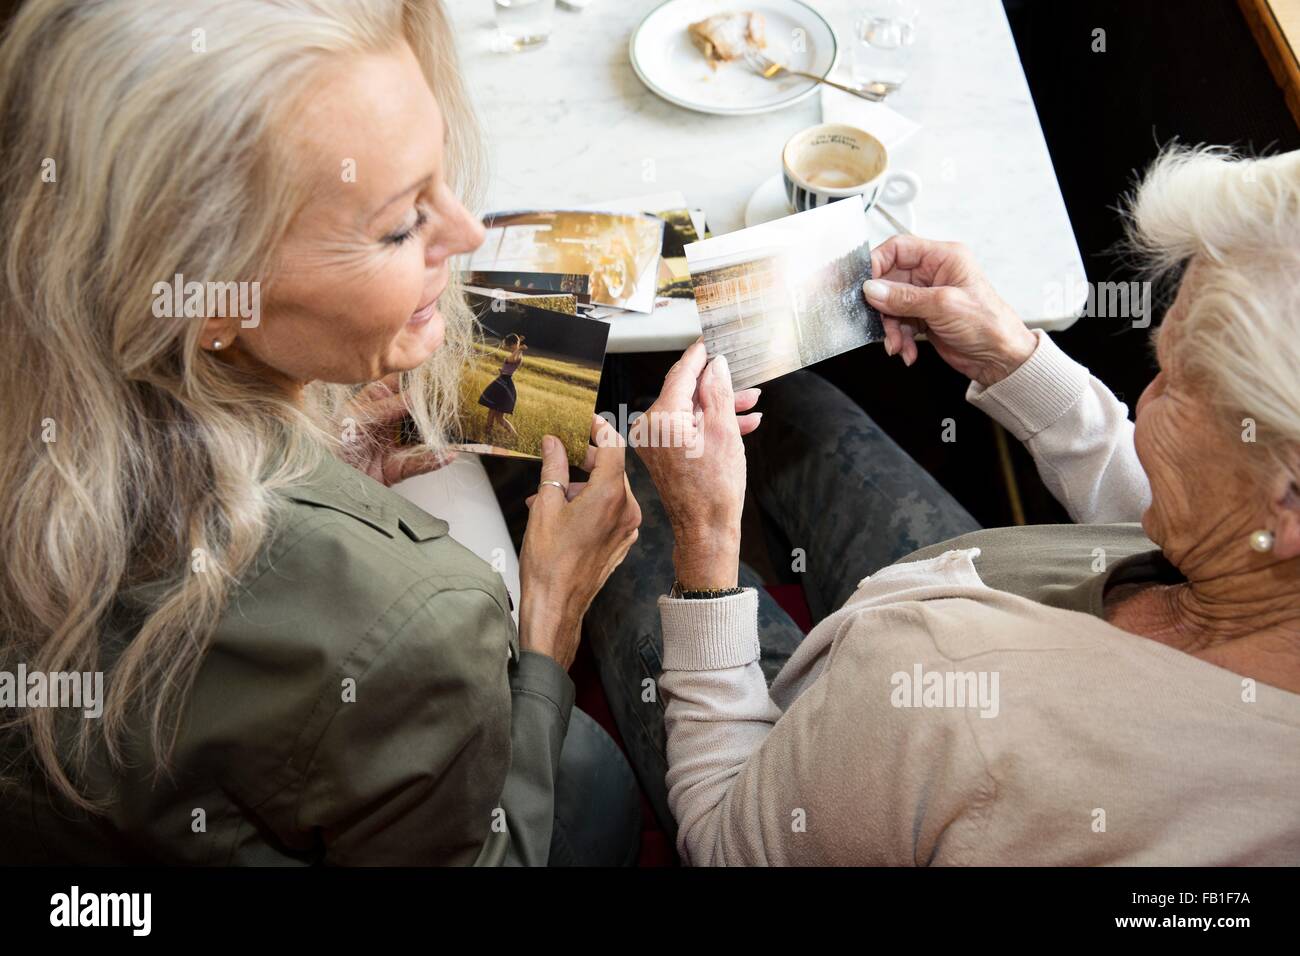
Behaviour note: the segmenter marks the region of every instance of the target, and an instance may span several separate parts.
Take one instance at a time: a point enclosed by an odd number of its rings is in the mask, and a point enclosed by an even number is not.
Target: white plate
[[[785,195],[781,174],[776,174],[758,187],[751,197],[746,208],[744,220],[746,228],[794,214]],[[866,212],[868,239],[873,248],[898,232],[880,213],[873,210]],[[911,231],[916,232],[916,220],[914,204],[886,204],[889,212]]]
[[[760,13],[766,20],[767,55],[787,66],[824,77],[833,69],[838,57],[838,46],[833,29],[821,15],[800,0],[668,0],[648,14],[633,33],[630,43],[630,58],[634,71],[652,92],[677,105],[700,112],[724,115],[750,115],[784,108],[811,96],[819,85],[811,80],[787,75],[774,80],[762,79],[741,60],[719,64],[715,71],[691,41],[686,30],[690,24],[719,13],[742,11]]]

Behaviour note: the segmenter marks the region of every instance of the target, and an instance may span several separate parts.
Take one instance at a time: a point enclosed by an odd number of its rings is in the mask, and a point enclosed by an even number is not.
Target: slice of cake
[[[752,12],[733,12],[711,16],[706,19],[689,25],[688,30],[691,40],[706,58],[712,68],[716,69],[718,63],[735,60],[743,56],[747,50],[765,47],[765,20],[760,14]]]

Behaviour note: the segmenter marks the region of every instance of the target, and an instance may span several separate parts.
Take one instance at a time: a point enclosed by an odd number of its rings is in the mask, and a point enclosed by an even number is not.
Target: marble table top
[[[518,53],[496,52],[493,6],[489,0],[455,0],[450,4],[470,89],[486,129],[491,165],[489,209],[562,208],[664,191],[682,191],[692,207],[703,209],[714,235],[743,227],[746,204],[758,186],[780,170],[781,147],[794,132],[822,121],[819,95],[771,114],[737,117],[698,114],[665,102],[640,82],[629,63],[628,42],[635,27],[660,0],[595,0],[583,13],[557,8],[553,35],[544,46]],[[1085,272],[1001,0],[922,0],[912,75],[888,104],[922,126],[891,154],[891,166],[919,174],[925,187],[915,205],[916,233],[969,245],[997,290],[1031,326],[1055,330],[1070,327],[1084,307],[1087,293]],[[681,348],[694,338],[693,329],[658,327],[652,315],[614,319],[609,351],[646,351]],[[859,0],[806,0],[833,25],[842,47],[836,77],[847,77],[851,53],[847,45]]]

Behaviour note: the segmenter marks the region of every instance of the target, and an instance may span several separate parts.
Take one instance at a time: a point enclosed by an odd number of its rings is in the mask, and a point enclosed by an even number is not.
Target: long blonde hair
[[[478,131],[459,73],[448,16],[438,0],[27,0],[0,44],[0,256],[6,289],[0,304],[0,543],[0,670],[107,673],[103,719],[64,725],[55,707],[7,713],[0,725],[20,772],[41,772],[57,792],[84,809],[102,808],[110,794],[90,792],[88,760],[102,745],[112,768],[125,767],[131,728],[146,726],[157,770],[166,767],[183,706],[233,586],[262,549],[276,517],[276,489],[297,480],[338,449],[341,417],[355,387],[314,384],[303,408],[198,348],[200,321],[154,316],[151,289],[176,275],[274,286],[274,251],[304,200],[304,185],[275,130],[309,91],[314,72],[338,54],[391,49],[404,39],[414,51],[446,117],[449,134],[445,161],[451,185],[475,209],[481,177]],[[443,298],[448,344],[424,366],[402,377],[408,405],[426,445],[440,447],[473,323],[457,286]],[[127,593],[152,595],[120,646],[105,646]]]

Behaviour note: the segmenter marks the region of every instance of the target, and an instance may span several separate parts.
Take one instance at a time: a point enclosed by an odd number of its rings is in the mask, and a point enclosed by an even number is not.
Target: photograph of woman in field
[[[477,319],[480,334],[473,344],[473,355],[461,378],[459,410],[459,448],[478,454],[541,458],[542,439],[548,434],[556,436],[565,445],[570,462],[579,463],[585,459],[609,330],[607,323],[537,307],[526,300],[467,292],[466,299]]]
[[[502,340],[501,347],[508,353],[496,379],[492,381],[479,397],[478,403],[489,410],[485,438],[491,440],[498,425],[503,425],[515,441],[520,435],[507,416],[514,413],[518,398],[513,376],[523,362],[523,354],[527,348],[523,336],[513,332]]]

